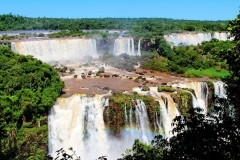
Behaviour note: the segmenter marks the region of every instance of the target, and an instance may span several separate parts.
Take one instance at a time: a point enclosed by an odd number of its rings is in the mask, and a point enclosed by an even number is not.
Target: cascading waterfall
[[[107,137],[102,116],[103,111],[103,107],[101,104],[101,100],[102,96],[97,96],[90,98],[80,95],[76,95],[68,98],[59,98],[56,103],[51,110],[48,117],[49,125],[49,154],[54,156],[57,149],[63,148],[66,150],[71,147],[73,147],[77,155],[80,155],[84,159],[93,159],[99,156],[109,153],[107,142]]]
[[[168,41],[172,43],[173,43],[174,46],[183,45],[196,45],[204,41],[209,41],[213,38],[215,38],[221,40],[228,40],[228,38],[230,34],[229,33],[225,33],[215,32],[213,34],[209,33],[178,33],[173,33],[168,35],[164,35],[164,38]]]
[[[147,110],[145,105],[143,101],[137,100],[136,111],[135,110],[136,118],[136,124],[140,134],[139,136],[141,141],[142,140],[144,142],[149,142],[152,138],[153,137],[146,134],[143,134],[150,129],[149,126],[149,121],[147,113]]]
[[[160,107],[160,121],[156,122],[161,124],[159,130],[161,131],[158,133],[162,133],[165,137],[169,137],[173,136],[171,132],[172,128],[171,124],[173,119],[177,116],[181,115],[180,114],[178,110],[176,105],[170,95],[164,93],[160,93],[157,91],[157,87],[151,87],[150,90],[150,95],[154,97],[159,103]]]
[[[103,120],[103,111],[105,107],[109,105],[109,101],[101,95],[97,95],[94,97],[90,98],[83,95],[74,95],[68,98],[59,98],[51,110],[48,117],[49,125],[49,154],[53,156],[55,155],[55,151],[61,148],[67,149],[73,147],[77,154],[83,159],[94,159],[99,156],[106,155],[111,159],[115,159],[121,157],[121,154],[124,153],[126,148],[130,148],[136,138],[148,143],[153,139],[155,134],[151,132],[146,107],[143,101],[139,100],[136,101],[135,109],[134,112],[131,106],[130,115],[127,115],[127,111],[125,111],[125,115],[129,121],[127,127],[121,131],[120,139],[112,136],[106,127]],[[133,120],[133,114],[135,114],[136,123]]]
[[[159,101],[161,109],[161,120],[163,124],[165,135],[166,137],[170,137],[169,133],[171,129],[171,122],[172,122],[170,117],[168,115],[167,108],[163,100],[161,99],[159,99]]]
[[[121,37],[116,39],[115,38],[114,47],[114,51],[113,51],[115,55],[119,55],[123,53],[126,53],[130,55],[141,55],[140,46],[140,41],[139,39],[138,45],[138,49],[137,54],[134,47],[134,40],[133,38],[129,38]]]
[[[185,88],[189,88],[193,89],[196,95],[197,103],[198,103],[200,108],[202,108],[204,113],[207,113],[208,109],[208,86],[206,82],[199,82],[193,81],[195,82],[190,82],[174,84],[173,86],[176,87]]]
[[[43,40],[27,41],[11,42],[11,49],[15,52],[25,55],[31,55],[45,62],[56,61],[68,61],[66,60],[74,61],[82,59],[84,56],[88,55],[93,57],[97,57],[98,56],[96,46],[96,41],[93,39],[54,39],[50,40]]]
[[[48,117],[49,125],[49,154],[53,156],[56,154],[55,151],[61,148],[67,149],[71,147],[75,150],[77,155],[81,156],[81,159],[95,159],[100,156],[107,155],[109,159],[116,159],[120,157],[122,153],[124,153],[126,149],[131,147],[135,139],[139,139],[144,142],[148,143],[153,139],[156,134],[161,134],[166,137],[170,138],[172,135],[171,130],[173,129],[171,125],[172,121],[175,117],[180,115],[178,104],[175,103],[169,93],[157,92],[157,87],[150,87],[150,91],[142,91],[136,88],[136,90],[139,94],[150,95],[159,103],[159,114],[158,111],[153,114],[154,119],[152,128],[151,129],[150,119],[148,113],[147,107],[142,100],[133,100],[129,104],[125,103],[123,106],[123,112],[125,127],[121,129],[117,136],[114,136],[108,128],[109,122],[104,122],[104,109],[107,114],[106,121],[111,121],[112,114],[108,114],[110,109],[109,99],[103,97],[106,95],[97,95],[93,97],[87,97],[83,95],[74,95],[68,98],[59,98],[51,110]],[[195,96],[192,92],[188,91],[187,92],[191,93],[193,107],[198,107],[206,109],[207,102],[208,88],[206,82],[188,82],[175,84],[172,87],[191,88],[195,91]],[[215,95],[224,95],[224,83],[220,82],[214,82],[215,90]]]

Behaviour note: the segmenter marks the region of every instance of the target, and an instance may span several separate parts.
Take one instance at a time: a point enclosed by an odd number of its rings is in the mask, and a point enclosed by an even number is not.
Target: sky
[[[28,17],[42,17],[65,18],[102,18],[106,17],[121,18],[137,18],[142,17],[153,18],[171,18],[176,19],[199,20],[231,20],[235,18],[239,12],[240,0],[0,0],[0,14],[6,14],[10,13]]]

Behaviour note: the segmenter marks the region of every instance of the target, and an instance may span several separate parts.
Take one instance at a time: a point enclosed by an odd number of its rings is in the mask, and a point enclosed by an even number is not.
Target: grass
[[[204,69],[206,70],[201,69],[203,70],[199,70],[191,68],[189,69],[185,72],[185,75],[188,77],[201,77],[206,76],[210,78],[222,79],[223,78],[231,74],[227,71],[228,70],[214,68]]]

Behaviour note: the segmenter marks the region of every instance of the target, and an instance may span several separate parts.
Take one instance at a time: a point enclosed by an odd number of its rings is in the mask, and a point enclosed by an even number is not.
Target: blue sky
[[[30,17],[40,17],[73,18],[85,18],[122,17],[138,18],[139,17],[153,17],[168,18],[179,19],[202,20],[230,20],[235,18],[239,12],[240,0],[0,0],[0,14],[6,14],[10,13]]]

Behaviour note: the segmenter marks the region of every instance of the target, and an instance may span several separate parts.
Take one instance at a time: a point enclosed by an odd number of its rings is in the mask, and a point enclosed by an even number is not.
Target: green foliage
[[[202,44],[195,46],[180,46],[171,48],[169,44],[164,40],[160,40],[157,48],[155,48],[159,56],[148,56],[148,58],[144,60],[142,67],[146,69],[155,70],[162,72],[170,72],[173,74],[180,74],[189,77],[197,77],[208,76],[211,78],[215,78],[222,79],[230,74],[225,70],[228,69],[228,65],[226,62],[226,58],[220,56],[220,53],[225,53],[235,45],[235,42],[229,41],[220,41],[216,39],[212,39],[211,41],[207,42],[203,42]]]
[[[177,91],[173,88],[171,87],[173,86],[158,86],[158,92],[174,92]]]
[[[150,91],[150,88],[147,86],[143,86],[142,89],[142,91]]]
[[[185,90],[179,89],[178,88],[177,93],[171,94],[172,99],[173,97],[174,102],[178,104],[180,109],[181,114],[184,116],[188,116],[189,113],[188,112],[190,108],[191,108],[193,104],[192,103],[192,95],[187,91],[190,89],[183,89]]]
[[[70,74],[73,74],[75,70],[74,68],[70,68],[69,71]]]
[[[79,32],[80,30],[109,29],[128,30],[132,33],[138,37],[143,37],[141,36],[148,37],[159,36],[163,31],[166,33],[172,32],[193,31],[226,31],[227,21],[207,21],[185,20],[177,20],[165,18],[90,18],[86,19],[86,18],[79,19],[59,18],[32,18],[24,17],[19,15],[15,15],[11,14],[6,14],[0,15],[0,22],[1,20],[0,30],[4,31],[5,30],[39,30],[43,29],[48,30],[62,30],[62,32],[67,30],[75,32]]]
[[[46,116],[50,107],[52,107],[57,97],[59,96],[64,85],[60,80],[58,73],[50,66],[30,56],[26,56],[15,54],[7,46],[1,46],[0,51],[0,121],[2,121],[1,129],[2,126],[1,135],[1,150],[6,153],[14,148],[18,156],[20,156],[26,159],[30,156],[33,158],[35,154],[39,156],[37,153],[44,155],[45,151],[41,149],[38,143],[42,143],[46,145],[47,141],[39,138],[47,139],[47,126],[36,127],[38,119],[42,116]],[[28,150],[26,152],[21,150],[22,147]],[[12,145],[6,145],[8,140]],[[8,138],[4,136],[8,134]]]
[[[168,66],[168,62],[169,62],[166,58],[162,57],[157,58],[159,59],[155,59],[147,61],[142,65],[142,68],[147,69],[156,70],[161,72],[165,72],[169,71],[167,67]]]
[[[70,37],[81,37],[85,35],[85,33],[83,31],[79,30],[80,31],[72,30],[71,31],[65,30],[61,30],[60,32],[54,33],[48,35],[49,38],[55,38]]]
[[[140,79],[136,78],[135,77],[134,82],[138,83],[140,81],[138,80]]]
[[[145,103],[149,120],[150,122],[151,128],[154,129],[154,125],[156,112],[160,117],[159,108],[159,104],[155,102],[154,98],[149,96],[142,96],[135,92],[133,93],[135,94],[131,95],[124,94],[120,92],[113,92],[113,95],[109,97],[109,106],[104,108],[104,119],[105,125],[109,127],[115,136],[118,133],[130,123],[125,119],[125,111],[128,116],[130,114],[130,110],[132,110],[133,122],[134,123],[136,123],[135,111],[137,103],[139,103],[136,101],[142,101]]]
[[[154,141],[154,139],[149,145],[141,142],[137,139],[136,139],[132,147],[132,149],[128,149],[122,159],[125,160],[154,160],[158,159],[161,160],[163,157],[163,155],[164,145],[168,142],[164,140],[158,140]],[[159,139],[163,138],[160,136],[159,136]],[[160,144],[162,145],[159,145]]]
[[[189,69],[185,72],[185,76],[188,77],[201,77],[206,76],[210,78],[221,79],[225,78],[225,77],[229,76],[230,73],[226,70],[222,69],[212,68],[201,70],[191,68]]]

